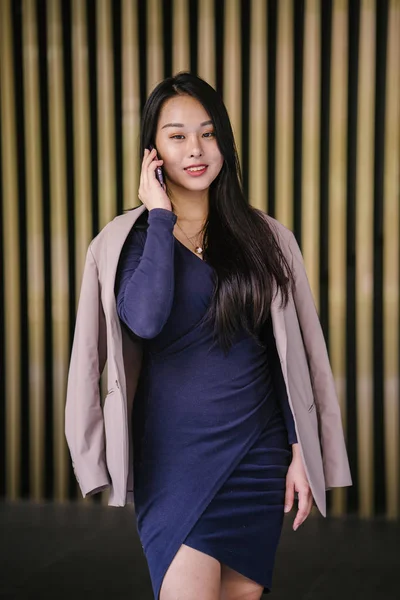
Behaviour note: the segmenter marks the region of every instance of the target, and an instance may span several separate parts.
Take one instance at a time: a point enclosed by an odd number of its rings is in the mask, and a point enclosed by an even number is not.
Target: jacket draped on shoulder
[[[121,324],[117,313],[114,288],[118,262],[124,242],[136,220],[147,208],[142,205],[135,209],[115,218],[97,235],[88,248],[81,287],[68,378],[65,412],[65,432],[75,474],[84,498],[109,487],[109,506],[122,506],[133,501],[133,445],[131,419],[132,409],[142,361],[142,341],[129,334]],[[340,408],[323,333],[306,273],[301,252],[292,232],[270,216],[262,213],[274,230],[281,248],[293,270],[295,287],[285,308],[281,308],[281,297],[279,291],[271,303],[271,317],[278,365],[282,383],[280,392],[286,394],[292,412],[301,454],[314,500],[322,515],[326,517],[326,490],[336,487],[351,486],[352,482],[345,443]],[[103,403],[100,395],[99,379],[106,365],[108,388]]]

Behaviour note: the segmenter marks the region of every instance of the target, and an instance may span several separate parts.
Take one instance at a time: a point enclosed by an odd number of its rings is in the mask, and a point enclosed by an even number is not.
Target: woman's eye
[[[182,139],[184,136],[181,134],[176,134],[172,136],[171,135],[171,139]],[[203,136],[210,137],[215,137],[215,132],[207,132],[203,134]]]

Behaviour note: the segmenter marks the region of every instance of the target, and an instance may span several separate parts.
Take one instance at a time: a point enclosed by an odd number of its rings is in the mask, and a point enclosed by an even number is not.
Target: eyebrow
[[[180,123],[169,123],[160,128],[163,129],[169,127],[184,127],[184,124]],[[208,120],[208,121],[203,122],[199,125],[202,127],[206,126],[207,125],[212,124],[212,120]]]

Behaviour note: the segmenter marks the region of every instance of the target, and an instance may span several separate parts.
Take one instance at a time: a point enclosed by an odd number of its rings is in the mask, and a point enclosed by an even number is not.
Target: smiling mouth
[[[208,165],[198,165],[200,166],[193,167],[189,167],[185,169],[187,172],[194,173],[202,172],[206,170],[207,166]]]

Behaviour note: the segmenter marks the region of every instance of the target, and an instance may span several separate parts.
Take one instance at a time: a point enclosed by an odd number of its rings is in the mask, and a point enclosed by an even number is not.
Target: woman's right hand
[[[145,148],[142,166],[138,196],[149,211],[155,208],[163,208],[172,211],[172,205],[166,193],[166,186],[161,187],[155,173],[156,168],[162,166],[163,162],[162,160],[154,160],[157,153],[155,148],[151,151]]]

